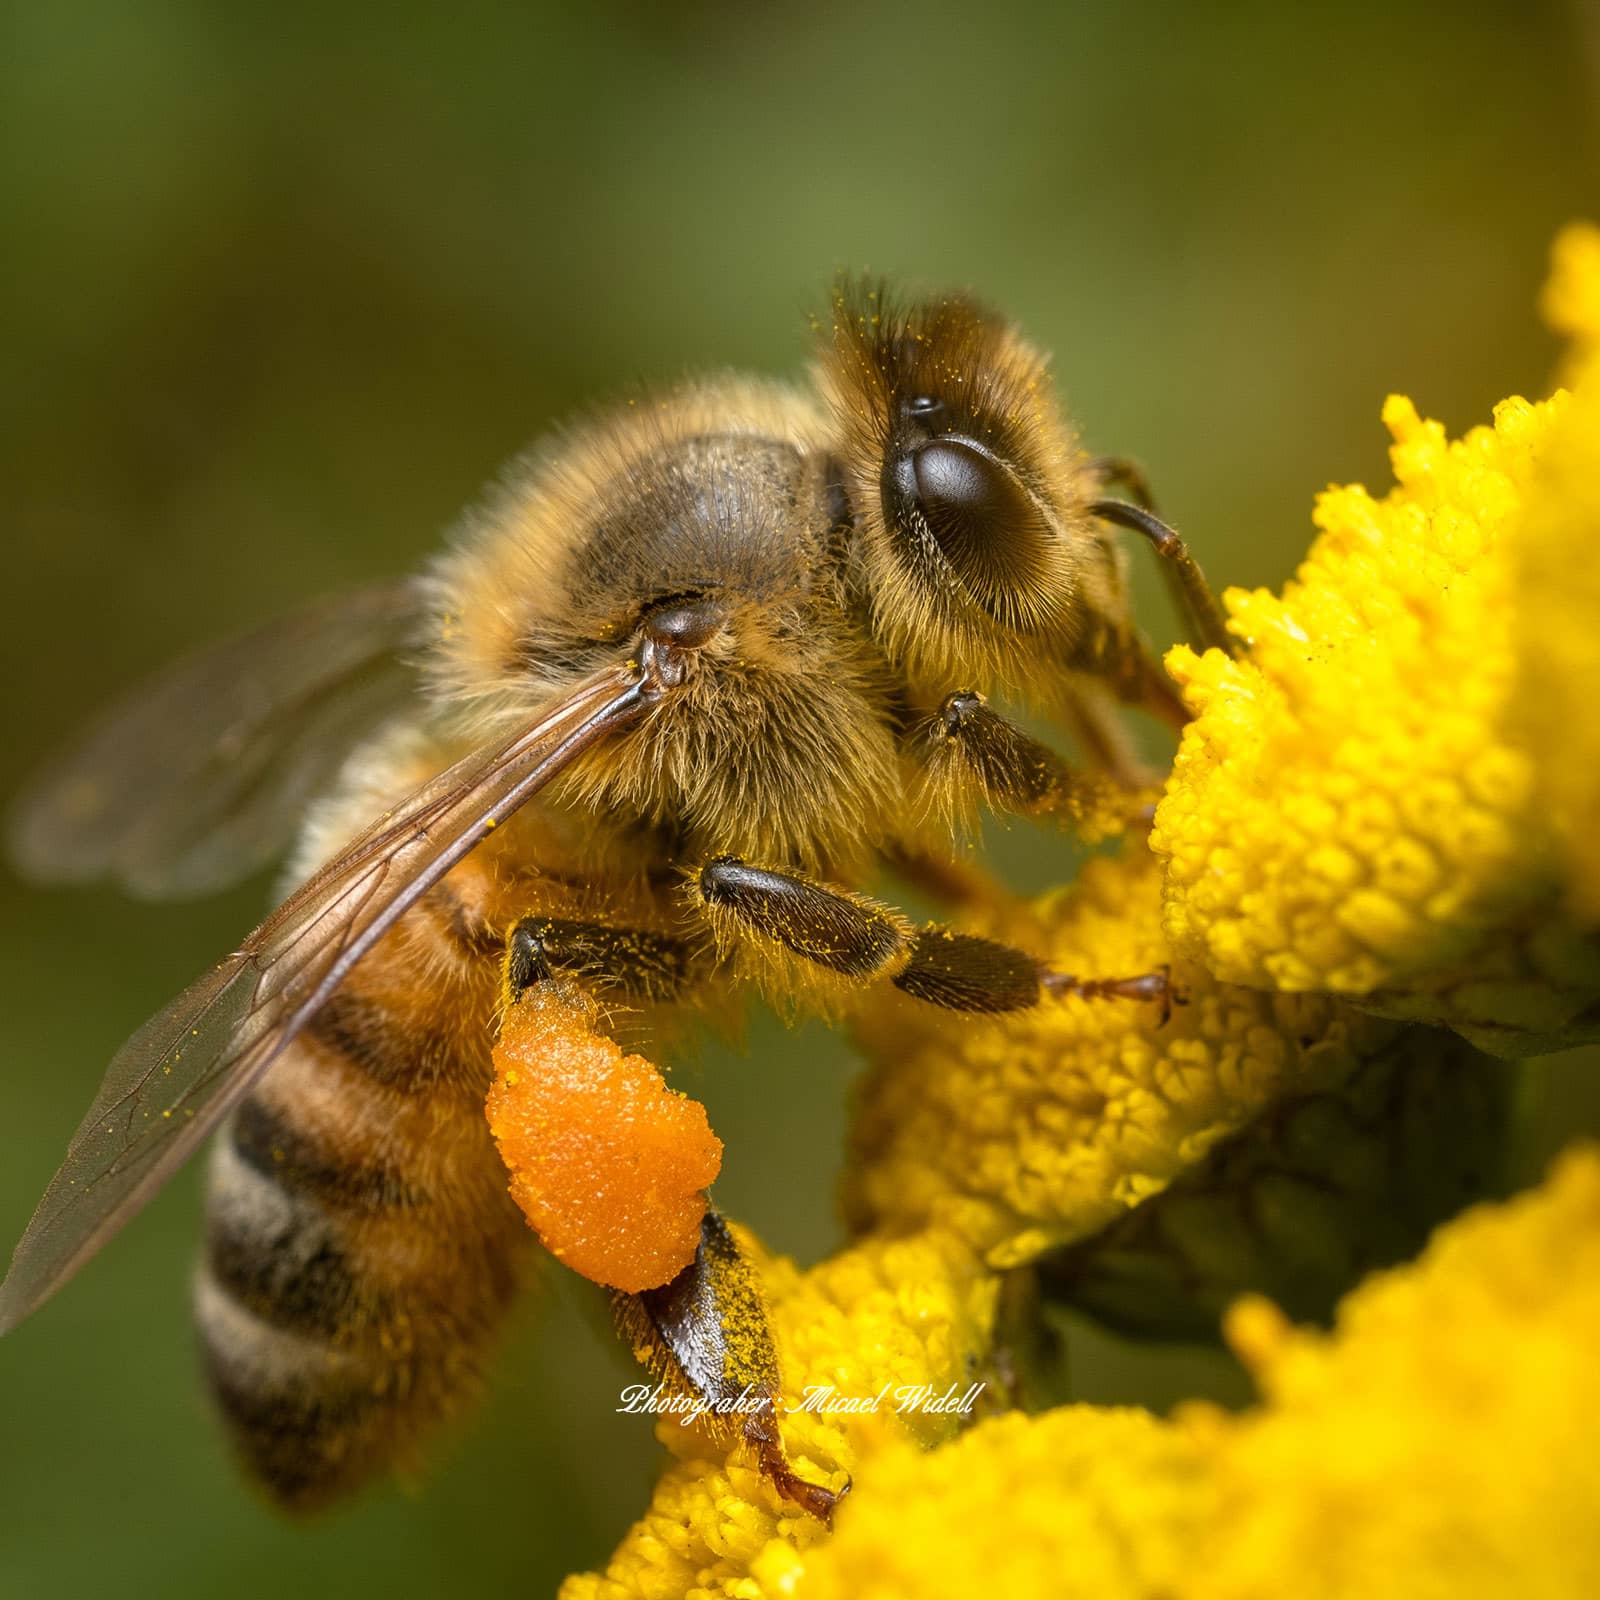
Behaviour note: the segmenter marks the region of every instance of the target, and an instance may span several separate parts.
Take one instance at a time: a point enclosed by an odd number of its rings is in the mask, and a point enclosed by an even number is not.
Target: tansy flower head
[[[1516,559],[1517,598],[1513,629],[1521,671],[1511,715],[1534,761],[1536,803],[1548,817],[1564,851],[1570,910],[1586,926],[1600,925],[1600,718],[1594,714],[1593,692],[1600,679],[1600,564],[1595,555],[1600,522],[1600,229],[1574,226],[1560,236],[1546,309],[1553,323],[1577,339],[1572,399],[1551,429],[1542,471],[1528,506]]]
[[[1551,328],[1573,341],[1575,363],[1600,342],[1600,227],[1576,222],[1560,231],[1552,249],[1552,271],[1542,296],[1541,309]]]
[[[1197,716],[1186,730],[1150,842],[1165,863],[1164,922],[1174,950],[1224,980],[1267,990],[1347,994],[1380,1014],[1447,1022],[1491,1050],[1528,1055],[1593,1035],[1586,1013],[1600,1001],[1600,949],[1589,930],[1562,915],[1567,848],[1540,790],[1548,783],[1518,707],[1557,670],[1523,649],[1524,554],[1532,531],[1573,551],[1582,502],[1552,520],[1546,501],[1556,472],[1592,483],[1600,473],[1600,432],[1569,427],[1572,398],[1562,392],[1540,405],[1510,399],[1496,408],[1495,424],[1453,442],[1402,398],[1385,405],[1398,486],[1380,500],[1358,487],[1330,490],[1316,507],[1320,538],[1284,594],[1230,592],[1232,626],[1250,645],[1240,660],[1176,649],[1168,660]],[[1569,654],[1591,653],[1600,619],[1581,580],[1545,597],[1528,631],[1554,630]],[[1561,771],[1592,772],[1593,762],[1547,746],[1543,755]]]
[[[1180,963],[1171,975],[1185,1002],[1174,1007],[1072,997],[998,1019],[961,1023],[892,996],[861,1018],[857,1032],[873,1065],[858,1091],[847,1180],[847,1211],[856,1228],[901,1231],[933,1223],[964,1239],[995,1268],[1017,1266],[1046,1249],[1085,1237],[1156,1193],[1278,1098],[1338,1083],[1399,1031],[1326,997],[1276,995],[1217,982],[1199,965]],[[1147,853],[1092,861],[1071,888],[989,918],[982,931],[1037,952],[1063,973],[1139,973],[1159,968],[1173,958],[1160,924],[1160,870]]]
[[[1356,486],[1325,493],[1309,558],[1282,594],[1229,594],[1240,658],[1175,650],[1168,662],[1193,711],[1152,832],[1033,905],[995,904],[972,924],[1085,979],[1169,970],[1183,1002],[1172,1007],[1069,996],[995,1019],[952,1019],[889,995],[857,1016],[869,1067],[857,1096],[845,1201],[857,1243],[807,1273],[760,1257],[790,1406],[820,1386],[844,1396],[985,1382],[990,1405],[1008,1404],[1019,1350],[997,1328],[1003,1273],[1020,1271],[1143,1333],[1204,1333],[1219,1317],[1263,1397],[1239,1417],[1191,1404],[1175,1418],[1073,1405],[1040,1415],[795,1409],[781,1423],[794,1464],[817,1481],[855,1479],[831,1532],[784,1502],[724,1432],[662,1424],[675,1461],[605,1572],[571,1579],[568,1598],[1096,1596],[1096,1600],[1263,1600],[1279,1596],[1586,1596],[1600,1591],[1600,1458],[1589,1435],[1600,1404],[1600,1153],[1574,1153],[1537,1194],[1450,1223],[1418,1263],[1370,1279],[1344,1302],[1332,1336],[1299,1330],[1267,1299],[1232,1295],[1253,1282],[1313,1316],[1343,1283],[1415,1246],[1382,1226],[1413,1206],[1420,1226],[1454,1210],[1495,1167],[1518,1072],[1465,1041],[1513,1058],[1600,1030],[1600,475],[1600,231],[1569,229],[1561,241],[1547,311],[1575,340],[1574,393],[1498,406],[1493,423],[1453,442],[1404,399],[1385,406],[1397,485],[1379,498]]]
[[[857,1500],[841,1512],[836,1538],[803,1560],[798,1600],[963,1600],[974,1594],[1049,1596],[1065,1600],[1271,1600],[1290,1592],[1305,1600],[1404,1595],[1409,1600],[1498,1600],[1507,1595],[1582,1597],[1600,1592],[1600,1547],[1593,1516],[1600,1499],[1600,1459],[1590,1436],[1600,1397],[1594,1342],[1600,1335],[1600,1154],[1571,1155],[1542,1190],[1507,1207],[1478,1210],[1446,1228],[1418,1265],[1373,1279],[1345,1303],[1333,1338],[1293,1331],[1265,1301],[1243,1302],[1230,1320],[1230,1336],[1263,1390],[1263,1405],[1236,1418],[1199,1406],[1164,1424],[1145,1413],[1079,1406],[982,1422],[960,1441],[928,1455],[896,1445],[862,1467]]]

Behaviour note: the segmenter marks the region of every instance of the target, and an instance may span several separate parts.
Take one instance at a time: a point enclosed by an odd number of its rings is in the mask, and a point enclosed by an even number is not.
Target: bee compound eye
[[[959,439],[937,439],[921,446],[913,453],[912,462],[917,500],[932,530],[947,555],[954,557],[956,549],[1004,538],[1038,519],[1036,509],[1015,475],[999,461]]]
[[[1007,464],[970,440],[945,435],[919,444],[893,462],[885,478],[888,499],[903,515],[914,511],[971,599],[1000,620],[1014,620],[1030,609],[1033,592],[1049,581],[1055,535],[1042,508]]]

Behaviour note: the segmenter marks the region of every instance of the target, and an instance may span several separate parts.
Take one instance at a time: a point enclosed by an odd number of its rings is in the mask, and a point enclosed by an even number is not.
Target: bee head
[[[1080,577],[1092,538],[1084,532],[1082,459],[1055,402],[1043,357],[1008,325],[965,297],[951,296],[899,306],[876,284],[845,280],[834,293],[831,333],[820,362],[820,379],[833,407],[847,493],[857,516],[855,559],[872,602],[875,627],[888,653],[919,677],[994,676],[1015,682],[1048,637],[1072,633]]]

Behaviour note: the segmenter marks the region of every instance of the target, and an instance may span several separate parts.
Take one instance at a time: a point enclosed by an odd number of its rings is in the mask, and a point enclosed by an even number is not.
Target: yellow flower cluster
[[[1570,904],[1578,920],[1600,925],[1600,719],[1593,714],[1594,687],[1600,684],[1600,564],[1595,555],[1600,528],[1600,228],[1572,226],[1559,237],[1545,311],[1553,324],[1575,340],[1572,401],[1551,432],[1544,474],[1530,502],[1517,555],[1516,645],[1523,670],[1513,714],[1534,762],[1536,802],[1549,817],[1565,848]]]
[[[1166,1015],[1161,1004],[1071,997],[1000,1019],[961,1022],[890,996],[858,1020],[856,1031],[872,1067],[858,1089],[847,1172],[846,1211],[854,1228],[900,1231],[932,1224],[961,1236],[996,1269],[1021,1264],[1048,1248],[1084,1237],[1160,1190],[1284,1093],[1334,1084],[1391,1038],[1397,1029],[1323,997],[1277,995],[1219,983],[1198,966],[1180,966],[1172,975],[1185,1000]],[[1155,970],[1171,959],[1160,928],[1160,871],[1147,853],[1091,861],[1071,888],[990,918],[982,931],[1040,954],[1059,972],[1133,975]]]
[[[1600,1028],[1600,562],[1600,230],[1564,234],[1546,310],[1575,340],[1574,393],[1497,407],[1495,423],[1453,443],[1402,399],[1386,405],[1397,486],[1381,499],[1352,487],[1322,497],[1311,556],[1282,595],[1230,594],[1241,659],[1178,650],[1168,661],[1194,710],[1150,842],[1092,863],[1070,888],[973,925],[1089,979],[1168,967],[1184,1004],[1067,999],[999,1019],[953,1020],[888,996],[856,1021],[871,1067],[857,1095],[846,1203],[860,1243],[808,1273],[760,1256],[790,1406],[821,1386],[845,1396],[987,1381],[1003,1401],[1006,1350],[995,1342],[1000,1271],[1054,1250],[1053,1264],[1171,1206],[1291,1104],[1315,1097],[1372,1121],[1353,1089],[1390,1061],[1422,1064],[1424,1087],[1488,1065],[1435,1022],[1506,1056],[1546,1050]],[[1333,1337],[1297,1332],[1264,1300],[1236,1303],[1226,1331],[1263,1390],[1263,1405],[1239,1418],[1191,1405],[1174,1420],[1083,1406],[991,1417],[965,1432],[949,1413],[788,1414],[782,1431],[795,1467],[812,1481],[856,1480],[832,1534],[778,1497],[739,1448],[667,1419],[659,1433],[677,1459],[606,1570],[569,1580],[566,1600],[1026,1595],[1252,1600],[1269,1596],[1560,1597],[1600,1593],[1600,1456],[1589,1438],[1600,1392],[1600,1154],[1571,1155],[1541,1192],[1447,1227],[1418,1265],[1370,1280],[1346,1301]],[[1362,1147],[1330,1140],[1339,1178],[1418,1140],[1399,1129]],[[1449,1106],[1440,1139],[1464,1134]]]
[[[938,1600],[987,1596],[1175,1600],[1200,1546],[1215,1495],[1204,1453],[1188,1435],[1141,1409],[1068,1406],[1033,1418],[1017,1413],[985,1422],[931,1457],[906,1448],[885,1452],[862,1472],[859,1503],[841,1516],[835,1540],[804,1563],[804,1580],[792,1589],[798,1600]]]
[[[1316,507],[1320,538],[1284,594],[1230,592],[1231,625],[1250,645],[1241,660],[1177,649],[1168,660],[1197,716],[1185,733],[1151,841],[1165,863],[1165,923],[1174,949],[1229,982],[1285,991],[1348,994],[1387,1014],[1451,1023],[1486,1047],[1515,1055],[1553,1048],[1600,994],[1600,947],[1552,915],[1559,902],[1563,854],[1541,798],[1535,759],[1511,711],[1518,684],[1518,554],[1559,450],[1573,475],[1600,475],[1600,433],[1564,428],[1570,397],[1562,393],[1539,405],[1511,399],[1497,407],[1495,424],[1453,443],[1401,398],[1385,405],[1398,486],[1380,501],[1358,486],[1328,491]],[[1600,614],[1580,615],[1570,586],[1538,624],[1593,633]]]
[[[1266,1301],[1242,1301],[1229,1320],[1229,1337],[1256,1377],[1265,1403],[1238,1418],[1195,1404],[1169,1424],[1141,1411],[1070,1405],[1032,1419],[1015,1412],[983,1421],[956,1441],[928,1450],[951,1430],[936,1417],[789,1417],[791,1448],[812,1462],[849,1463],[857,1478],[830,1540],[817,1523],[781,1506],[755,1470],[696,1457],[681,1429],[676,1464],[606,1572],[569,1579],[563,1599],[798,1596],[798,1600],[964,1600],[977,1593],[1123,1600],[1271,1600],[1291,1572],[1301,1600],[1403,1593],[1409,1600],[1586,1597],[1600,1592],[1600,1457],[1590,1437],[1600,1395],[1600,1154],[1571,1153],[1543,1188],[1507,1206],[1481,1208],[1445,1228],[1418,1264],[1371,1279],[1346,1301],[1332,1337],[1292,1330]],[[851,1251],[803,1278],[774,1262],[775,1313],[786,1363],[817,1383],[952,1382],[975,1369],[989,1334],[989,1304],[963,1259],[922,1240]]]
[[[1081,1406],[987,1421],[932,1457],[898,1446],[867,1464],[833,1541],[807,1558],[797,1600],[937,1600],[993,1593],[1112,1600],[1360,1600],[1380,1594],[1415,1600],[1552,1600],[1600,1594],[1600,1456],[1591,1438],[1600,1395],[1600,1154],[1572,1153],[1542,1189],[1507,1206],[1481,1209],[1446,1227],[1417,1265],[1371,1279],[1347,1300],[1333,1337],[1293,1331],[1265,1301],[1242,1301],[1230,1320],[1230,1338],[1263,1389],[1265,1404],[1238,1417],[1193,1405],[1170,1424],[1140,1414]]]
[[[1572,364],[1574,377],[1585,359],[1600,343],[1600,226],[1575,222],[1559,232],[1552,251],[1552,271],[1542,296],[1542,313],[1552,329],[1573,342]]]

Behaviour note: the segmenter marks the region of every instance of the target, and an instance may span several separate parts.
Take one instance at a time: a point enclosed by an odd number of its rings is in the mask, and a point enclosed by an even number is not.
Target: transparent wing
[[[47,1189],[20,1243],[0,1292],[0,1333],[12,1327],[45,1300],[135,1213],[301,1031],[357,962],[410,907],[502,821],[597,740],[638,718],[661,690],[632,667],[592,678],[536,723],[499,746],[472,754],[427,783],[398,808],[378,820],[280,907],[231,955],[141,1028],[113,1059],[93,1107],[72,1138],[65,1160]]]
[[[412,642],[422,605],[412,582],[391,582],[308,605],[290,616],[187,657],[127,694],[33,781],[8,817],[8,849],[20,871],[41,881],[76,882],[108,877],[144,898],[173,898],[210,893],[282,854],[309,800],[323,790],[353,746],[411,698],[416,678],[400,654]]]

